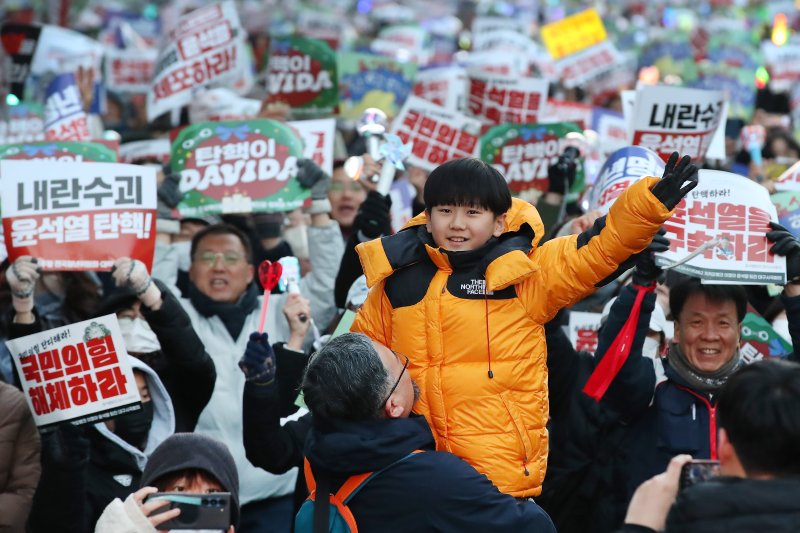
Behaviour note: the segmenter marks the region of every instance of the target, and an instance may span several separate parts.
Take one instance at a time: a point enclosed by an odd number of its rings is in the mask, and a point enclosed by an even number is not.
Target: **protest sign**
[[[293,116],[300,118],[332,114],[336,112],[338,103],[338,86],[336,53],[325,41],[306,37],[282,37],[271,40],[270,55],[267,72],[267,89],[269,102],[283,102],[291,106]]]
[[[570,341],[576,351],[585,351],[593,354],[596,352],[598,340],[598,331],[600,327],[602,314],[598,313],[571,311],[569,315],[569,323],[568,328]]]
[[[472,34],[477,35],[492,31],[503,30],[508,30],[523,34],[527,34],[527,28],[525,22],[521,17],[513,18],[490,16],[477,16],[473,19],[472,26]]]
[[[800,190],[794,191],[779,192],[771,195],[771,199],[776,208],[778,216],[778,222],[792,233],[796,238],[800,238]]]
[[[462,110],[465,106],[466,84],[466,70],[456,66],[448,66],[421,70],[417,73],[413,89],[414,96],[424,99],[452,111]]]
[[[189,120],[192,124],[200,122],[234,120],[245,120],[257,117],[261,106],[261,100],[241,97],[229,88],[218,87],[202,91],[195,96],[189,106]]]
[[[158,51],[154,48],[142,50],[134,49],[121,49],[114,47],[107,47],[105,53],[104,81],[108,90],[118,93],[145,93],[149,90],[155,67]]]
[[[744,177],[726,172],[702,169],[699,174],[699,185],[686,196],[677,207],[675,213],[663,226],[670,241],[670,250],[656,255],[656,264],[663,267],[677,264],[676,271],[697,277],[708,283],[762,284],[786,284],[786,259],[768,252],[772,244],[766,239],[766,232],[770,231],[769,222],[777,220],[777,212],[764,187]],[[690,261],[680,264],[688,257]]]
[[[689,85],[693,88],[722,91],[728,103],[728,119],[739,118],[748,123],[753,115],[756,98],[756,87],[755,70],[746,70],[725,65],[716,65],[712,63],[704,62],[699,65],[698,79]]]
[[[240,89],[236,84],[249,72],[249,58],[245,45],[245,34],[240,25],[234,2],[230,0],[205,6],[180,17],[175,27],[167,34],[165,43],[159,51],[151,87],[147,97],[147,115],[149,122],[167,111],[186,105],[191,102],[194,89],[214,84],[234,84],[232,88]]]
[[[297,172],[297,159],[303,157],[303,141],[287,124],[271,120],[251,120],[198,123],[183,129],[172,143],[171,167],[180,174],[180,190],[184,195],[177,208],[184,217],[195,217],[216,214],[258,212],[284,212],[298,208],[309,195],[308,189],[302,189],[294,178]]]
[[[110,270],[116,258],[128,256],[141,261],[150,269],[155,242],[156,176],[154,168],[116,163],[80,162],[25,161],[0,159],[0,189],[11,193],[0,196],[6,244],[11,262],[23,254],[39,258],[39,265],[45,270]]]
[[[512,77],[495,75],[471,71],[468,73],[469,89],[467,108],[471,114],[490,124],[502,124],[507,122],[520,124],[538,122],[546,102],[550,82],[544,79]]]
[[[94,423],[137,409],[141,400],[116,317],[112,314],[6,341],[7,346],[16,367],[27,402],[39,429],[69,422],[73,424]]]
[[[8,120],[0,120],[0,144],[12,144],[17,143],[41,141],[45,139],[44,126],[44,112],[43,107],[40,103],[27,102],[23,102],[13,106],[8,107]]]
[[[399,137],[402,143],[413,142],[412,151],[407,160],[411,164],[430,171],[445,162],[457,158],[472,157],[477,156],[480,124],[477,120],[411,95],[392,124],[391,132]]]
[[[41,27],[27,24],[22,24],[11,22],[5,22],[0,29],[0,41],[5,52],[9,56],[8,73],[9,92],[22,100],[25,96],[25,83],[29,76],[33,57],[41,31]]]
[[[503,29],[473,34],[472,51],[511,51],[528,56],[532,56],[540,52],[541,47],[526,35],[513,30]]]
[[[747,364],[766,358],[780,358],[784,359],[794,351],[791,344],[781,337],[764,318],[752,312],[748,312],[742,322],[741,329],[741,345],[740,349],[743,360]]]
[[[47,140],[80,141],[91,139],[88,123],[88,117],[84,110],[81,98],[74,75],[70,73],[64,73],[56,76],[48,86],[45,103],[45,136]]]
[[[539,123],[571,122],[576,124],[582,129],[587,129],[592,123],[593,110],[592,105],[576,102],[552,99],[548,99],[541,116]]]
[[[411,92],[417,67],[411,63],[401,63],[392,58],[376,55],[347,52],[336,54],[339,80],[340,117],[358,120],[365,109],[372,107],[379,108],[391,117],[395,117]]]
[[[597,132],[600,151],[605,154],[609,154],[623,147],[628,145],[628,138],[627,125],[624,116],[620,113],[606,109],[595,107],[592,114],[591,129]]]
[[[602,167],[588,196],[589,210],[598,210],[605,214],[616,199],[631,185],[645,176],[661,177],[665,167],[664,163],[659,156],[649,149],[637,146],[630,146],[619,149],[610,155]]]
[[[545,25],[539,30],[543,42],[554,59],[558,59],[580,51],[605,41],[607,36],[600,14],[594,9],[588,9],[566,18]]]
[[[795,163],[781,174],[774,183],[776,191],[800,191],[800,161]]]
[[[529,201],[535,201],[541,193],[547,189],[548,179],[548,168],[556,162],[567,146],[574,146],[575,141],[567,138],[568,134],[582,131],[575,123],[554,123],[550,124],[506,124],[492,127],[480,137],[480,158],[494,167],[505,177],[513,195]],[[582,159],[578,157],[575,182],[572,190],[583,190],[584,178]]]
[[[430,41],[428,30],[417,24],[406,23],[384,27],[379,33],[377,37],[370,42],[370,50],[375,53],[395,58],[400,61],[414,63],[421,66],[427,65],[430,60],[431,52],[429,47]]]
[[[625,61],[613,43],[608,41],[604,42],[563,58],[556,62],[555,66],[565,87],[570,88],[586,85],[591,80],[614,70]]]
[[[499,54],[493,51],[474,51],[459,60],[459,64],[462,68],[466,68],[470,72],[477,72],[505,76],[528,76],[529,72],[529,62],[527,57],[523,54],[505,51],[504,53]]]
[[[50,142],[24,143],[8,145],[0,145],[0,159],[17,160],[43,160],[60,163],[67,162],[105,162],[112,163],[117,161],[117,155],[114,150],[101,143],[85,142],[56,141]]]
[[[766,40],[762,45],[761,51],[764,55],[770,74],[770,87],[774,92],[790,90],[800,78],[800,44],[789,42],[782,46],[778,46]]]
[[[138,163],[142,161],[157,161],[163,164],[169,163],[170,157],[170,143],[168,139],[154,139],[152,140],[136,141],[122,144],[120,147],[120,157],[122,162],[127,163]]]
[[[636,92],[635,109],[633,113],[632,144],[646,147],[654,151],[667,161],[672,152],[676,151],[683,155],[688,155],[697,162],[705,157],[720,126],[725,124],[725,98],[723,92],[664,86],[645,86]]]
[[[334,153],[334,143],[336,122],[335,119],[316,119],[318,120],[292,121],[287,123],[300,134],[304,144],[303,157],[307,159],[311,159],[325,171],[328,175],[332,175],[333,171]]]

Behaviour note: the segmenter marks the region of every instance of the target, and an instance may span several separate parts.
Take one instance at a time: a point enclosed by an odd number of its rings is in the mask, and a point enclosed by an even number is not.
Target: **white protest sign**
[[[246,98],[240,96],[228,88],[219,87],[202,91],[193,98],[189,106],[189,117],[190,123],[194,124],[199,122],[237,120],[246,120],[256,117],[261,107],[261,100]]]
[[[717,131],[725,122],[725,94],[721,91],[659,86],[645,86],[637,91],[635,108],[633,113],[632,144],[646,147],[657,153],[666,161],[674,150],[683,155],[688,155],[695,161],[702,160],[706,155]]]
[[[161,139],[145,140],[125,143],[120,146],[120,158],[122,163],[135,163],[142,160],[156,160],[164,164],[169,163],[171,145],[168,138]]]
[[[324,119],[297,121],[292,121],[287,123],[299,133],[304,143],[303,157],[307,159],[311,159],[315,161],[318,166],[330,176],[333,172],[334,150],[334,143],[336,120],[332,119]]]
[[[38,427],[45,427],[66,422],[79,423],[92,423],[137,409],[141,400],[115,314],[111,314],[7,341],[6,343],[18,372],[26,399]]]
[[[504,76],[527,76],[529,71],[529,65],[526,56],[522,54],[507,51],[501,54],[491,51],[474,51],[460,57],[456,54],[460,66],[464,67],[470,72],[479,72]]]
[[[543,112],[538,123],[573,122],[577,124],[583,129],[587,129],[592,124],[593,109],[592,105],[576,102],[552,99],[548,99]]]
[[[550,83],[545,79],[512,77],[493,75],[471,71],[468,75],[469,82],[468,109],[471,114],[490,124],[515,123],[537,123],[546,103]]]
[[[107,88],[111,91],[118,93],[131,93],[138,94],[147,92],[150,88],[158,52],[155,48],[142,50],[134,49],[121,49],[114,47],[106,47],[105,57],[104,80]]]
[[[466,70],[456,66],[449,66],[422,70],[417,72],[412,92],[416,96],[453,111],[460,110],[465,107],[466,87]]]
[[[613,70],[625,60],[615,46],[609,41],[605,41],[599,44],[567,56],[556,62],[556,67],[566,88],[572,88],[582,85],[595,78]]]
[[[479,149],[480,122],[475,119],[447,109],[411,95],[392,124],[391,133],[396,134],[404,143],[413,142],[412,152],[408,158],[408,163],[430,171],[441,164],[454,158],[475,157]]]
[[[520,18],[512,18],[488,16],[478,16],[473,19],[472,26],[472,31],[473,35],[478,35],[489,32],[501,30],[507,30],[516,32],[522,34],[527,34],[527,26],[525,21]]]
[[[692,256],[689,261],[675,267],[676,271],[697,277],[709,283],[764,284],[786,284],[786,262],[784,257],[774,255],[768,252],[771,246],[765,235],[770,229],[768,222],[778,220],[777,211],[764,187],[744,177],[727,172],[702,169],[699,174],[699,184],[678,206],[675,213],[663,226],[670,241],[669,251],[655,255],[658,266],[670,266]]]
[[[596,352],[598,340],[598,333],[601,323],[602,313],[597,313],[570,311],[569,318],[568,332],[570,341],[576,351],[585,351],[593,354]]]
[[[628,187],[642,178],[648,176],[661,177],[666,166],[657,154],[650,150],[639,146],[630,146],[619,149],[608,157],[601,169],[589,194],[589,210],[598,210],[603,214],[607,214],[610,207],[613,203]]]
[[[372,40],[370,44],[371,51],[375,53],[394,57],[401,61],[410,61],[422,66],[428,64],[430,56],[428,44],[429,39],[427,30],[418,25],[402,24],[387,27],[381,30],[377,38]]]
[[[774,183],[775,189],[778,191],[800,191],[800,161],[798,161],[780,175]]]
[[[166,111],[190,104],[195,89],[213,84],[237,84],[247,77],[244,73],[249,72],[249,59],[244,42],[245,34],[240,25],[234,2],[227,0],[222,3],[207,5],[182,16],[175,27],[167,34],[165,42],[159,51],[152,86],[147,96],[147,119],[151,121]]]
[[[155,245],[156,169],[139,165],[92,162],[54,162],[43,160],[0,160],[0,190],[14,192],[0,196],[0,203],[6,243],[11,261],[22,255],[29,255],[39,258],[39,265],[45,270],[110,270],[118,257],[131,257],[144,262],[150,269]]]
[[[591,128],[596,131],[599,144],[599,148],[602,153],[607,154],[624,147],[628,144],[627,124],[623,115],[603,108],[594,108]]]
[[[770,69],[770,87],[775,91],[786,91],[791,89],[797,82],[800,77],[800,44],[788,42],[780,47],[766,40],[762,45],[761,49],[767,64]]]
[[[472,49],[475,51],[514,51],[526,55],[533,55],[545,51],[541,47],[527,36],[512,30],[496,30],[492,31],[482,32],[473,35]]]

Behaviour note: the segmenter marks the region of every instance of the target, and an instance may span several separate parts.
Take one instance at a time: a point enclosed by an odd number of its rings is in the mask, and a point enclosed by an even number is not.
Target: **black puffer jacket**
[[[800,529],[800,478],[785,478],[768,480],[733,478],[719,478],[719,479],[694,485],[680,493],[667,518],[666,533],[749,533],[758,532],[781,533],[797,533]]]

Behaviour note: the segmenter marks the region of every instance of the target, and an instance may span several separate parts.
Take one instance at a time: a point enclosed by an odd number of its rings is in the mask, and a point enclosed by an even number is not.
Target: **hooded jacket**
[[[314,425],[306,444],[306,454],[316,479],[327,475],[333,493],[352,475],[386,469],[367,483],[350,501],[349,506],[360,531],[388,533],[399,532],[426,532],[441,531],[509,533],[555,533],[555,529],[546,513],[532,501],[520,502],[498,491],[485,476],[481,475],[465,462],[452,454],[434,451],[433,437],[423,417],[412,414],[412,418],[358,422],[314,419]],[[399,462],[415,450],[424,450]]]
[[[646,177],[625,191],[594,227],[579,235],[554,239],[538,246],[544,232],[541,220],[534,206],[515,198],[507,214],[505,233],[479,249],[462,253],[448,252],[435,246],[425,228],[425,213],[413,219],[398,234],[359,245],[358,250],[370,292],[351,329],[363,333],[410,358],[409,370],[421,389],[421,399],[415,408],[428,419],[439,450],[449,451],[467,460],[504,492],[521,498],[539,495],[546,468],[548,404],[546,349],[543,325],[561,309],[583,298],[617,270],[620,264],[645,248],[670,212],[648,189],[658,180]]]

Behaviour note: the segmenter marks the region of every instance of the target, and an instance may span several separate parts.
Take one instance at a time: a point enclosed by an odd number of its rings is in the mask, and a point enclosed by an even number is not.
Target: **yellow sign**
[[[603,23],[596,9],[589,9],[558,21],[548,24],[541,28],[541,38],[553,59],[557,60],[585,49],[604,41],[607,36]]]

